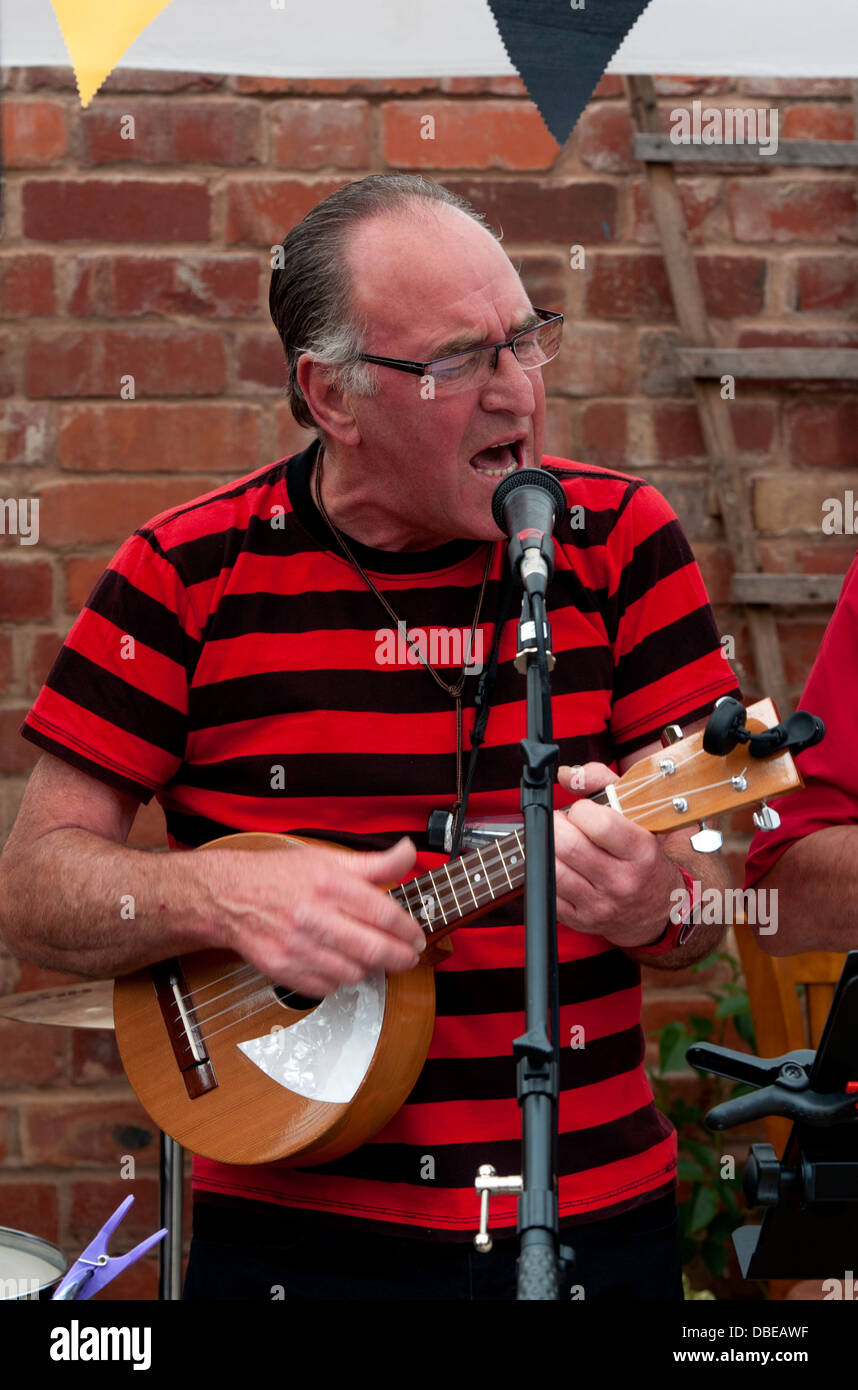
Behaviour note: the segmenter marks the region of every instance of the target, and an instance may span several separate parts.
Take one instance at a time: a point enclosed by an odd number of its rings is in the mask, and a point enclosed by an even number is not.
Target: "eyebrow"
[[[448,340],[432,350],[427,360],[432,361],[448,356],[472,350],[479,347],[490,346],[482,341],[463,334],[456,338]],[[532,309],[520,316],[509,335],[511,337],[530,328],[538,326],[542,321],[536,311]]]

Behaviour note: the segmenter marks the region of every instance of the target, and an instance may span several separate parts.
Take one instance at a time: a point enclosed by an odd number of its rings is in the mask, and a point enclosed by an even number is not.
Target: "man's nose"
[[[481,404],[485,410],[505,410],[516,415],[526,417],[533,413],[535,406],[534,384],[531,379],[534,373],[525,371],[514,355],[511,346],[499,350],[497,364],[492,376],[481,392]]]

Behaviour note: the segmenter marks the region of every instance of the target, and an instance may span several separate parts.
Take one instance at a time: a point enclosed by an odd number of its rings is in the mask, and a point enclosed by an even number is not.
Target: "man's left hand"
[[[658,837],[611,809],[586,799],[619,778],[603,764],[592,762],[574,770],[566,765],[558,768],[558,783],[582,796],[567,812],[554,813],[558,921],[576,931],[599,934],[621,949],[634,950],[658,940],[667,926],[673,891],[686,885],[678,865],[665,854]]]

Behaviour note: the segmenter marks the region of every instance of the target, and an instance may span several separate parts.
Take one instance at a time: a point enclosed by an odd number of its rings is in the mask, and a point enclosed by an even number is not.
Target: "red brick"
[[[40,753],[35,746],[21,737],[19,730],[28,711],[29,705],[20,707],[0,710],[0,765],[6,775],[29,772],[37,760]]]
[[[274,407],[273,413],[274,427],[274,437],[268,449],[273,458],[285,458],[306,448],[312,440],[313,436],[312,432],[299,426],[295,420],[288,405],[279,401]],[[271,412],[266,409],[266,416],[270,417]]]
[[[544,452],[555,457],[571,458],[571,437],[568,401],[562,397],[548,397],[546,403],[546,419]]]
[[[89,1243],[95,1233],[110,1217],[121,1200],[130,1195],[135,1199],[122,1221],[121,1230],[124,1243],[121,1248],[129,1248],[146,1237],[159,1227],[159,1197],[158,1180],[155,1176],[141,1174],[138,1165],[134,1179],[122,1179],[118,1166],[112,1177],[73,1180],[69,1187],[69,1221],[67,1231],[68,1241],[77,1248]]]
[[[5,1107],[0,1107],[0,1162],[2,1162],[7,1158],[9,1151],[9,1110]],[[0,1188],[0,1195],[2,1195],[2,1188]]]
[[[784,96],[809,97],[820,96],[838,96],[847,98],[851,96],[851,81],[846,79],[816,77],[812,78],[774,78],[761,76],[739,79],[736,85],[740,92],[756,95],[777,97]]]
[[[475,95],[513,96],[528,97],[526,85],[518,75],[499,75],[498,76],[478,77],[454,76],[441,78],[439,82],[432,84],[439,86],[441,91],[454,96]]]
[[[804,573],[825,573],[845,575],[855,555],[855,540],[847,537],[839,541],[835,536],[823,536],[815,545],[797,541],[793,548],[793,561],[790,567]]]
[[[67,1029],[0,1019],[0,1086],[43,1086],[68,1078],[70,1042]]]
[[[122,1271],[121,1276],[93,1296],[93,1301],[127,1301],[135,1303],[158,1300],[158,1255],[147,1255]]]
[[[27,992],[37,990],[59,988],[68,984],[81,983],[83,977],[67,972],[63,973],[46,969],[26,961],[20,961],[18,977],[16,984],[16,992]]]
[[[579,156],[583,163],[601,173],[625,173],[639,169],[639,161],[632,156],[632,143],[633,125],[627,106],[590,106],[582,113],[576,128]]]
[[[526,254],[515,258],[515,264],[531,302],[536,306],[554,309],[558,312],[563,312],[565,305],[565,278],[566,264],[560,256]]]
[[[625,88],[622,77],[618,74],[606,74],[602,76],[592,94],[591,100],[625,96]]]
[[[41,631],[30,635],[26,685],[27,693],[34,697],[38,694],[58,654],[66,633],[48,632]]]
[[[772,449],[775,435],[775,426],[778,410],[774,405],[738,401],[731,404],[731,418],[738,449],[744,453],[767,453]]]
[[[723,181],[716,179],[704,179],[699,177],[692,180],[677,178],[676,183],[690,240],[697,244],[709,239],[714,229],[714,220],[723,200]],[[658,244],[660,239],[651,211],[648,186],[646,179],[637,179],[632,186],[632,197],[635,232],[634,237],[637,242],[648,244]]]
[[[568,334],[559,358],[545,369],[545,378],[553,390],[560,390],[573,396],[622,395],[631,391],[634,380],[634,341],[628,329],[608,326],[587,326],[576,324]]]
[[[255,468],[259,462],[259,407],[229,403],[167,405],[124,402],[118,405],[86,405],[63,407],[60,420],[60,461],[62,468],[81,471],[174,472],[198,470],[202,466],[220,466],[236,477]]]
[[[133,256],[90,254],[74,257],[69,266],[69,287],[68,306],[71,313],[82,317],[112,315],[127,317],[146,314],[157,314],[170,317],[183,313],[222,318],[257,316],[261,305],[261,272],[269,266],[261,258],[249,255],[211,256],[206,257],[165,255]]]
[[[53,546],[119,545],[131,531],[162,511],[181,504],[217,487],[219,480],[209,477],[185,475],[175,480],[126,478],[49,482],[43,486],[43,537]]]
[[[393,78],[304,78],[235,76],[227,80],[232,89],[242,94],[253,95],[282,95],[293,94],[301,96],[317,95],[332,96],[393,94],[410,94],[425,91],[438,91],[438,79],[433,77]],[[484,79],[488,81],[502,79]]]
[[[565,245],[612,241],[616,233],[618,218],[618,190],[608,183],[585,181],[561,184],[538,179],[519,180],[463,179],[445,176],[442,181],[445,186],[465,197],[486,216],[490,226],[496,230],[502,228],[506,241],[558,242]]]
[[[9,404],[0,410],[0,462],[9,465],[45,465],[53,462],[55,443],[55,432],[52,406],[28,402],[21,405]]]
[[[90,1029],[80,1028],[72,1031],[72,1045],[71,1078],[74,1083],[82,1085],[104,1081],[121,1079],[124,1073],[113,1032],[105,1029]]]
[[[276,104],[269,114],[271,137],[271,163],[278,168],[314,170],[328,166],[351,169],[366,168],[370,162],[370,108],[365,101],[295,100]]]
[[[54,281],[54,262],[50,256],[38,254],[13,254],[0,257],[0,315],[29,317],[56,313],[56,301]]]
[[[167,164],[172,163],[230,165],[259,164],[263,162],[262,113],[254,104],[236,101],[156,101],[141,104],[133,113],[127,110],[127,104],[99,103],[80,114],[80,165],[84,168],[114,163]],[[131,114],[134,118],[134,137],[123,136],[124,123]]]
[[[741,348],[769,347],[806,348],[813,350],[825,347],[847,347],[858,348],[858,329],[848,329],[844,327],[834,327],[822,329],[780,328],[769,328],[758,326],[744,330],[740,333],[737,346]]]
[[[763,257],[724,256],[700,256],[698,263],[701,284],[708,314],[712,317],[748,316],[761,313],[764,309],[767,263]]]
[[[269,331],[251,332],[241,335],[236,346],[236,376],[239,383],[271,390],[282,390],[286,380],[285,356],[279,337]]]
[[[636,253],[597,253],[589,258],[586,273],[584,301],[585,313],[590,317],[611,319],[666,318],[673,317],[673,307],[664,262],[661,256]]]
[[[53,597],[53,584],[51,566],[47,560],[9,558],[8,556],[0,560],[0,618],[6,621],[24,621],[49,617],[52,611]],[[44,519],[40,506],[40,531]]]
[[[2,110],[2,143],[4,164],[9,168],[48,167],[61,161],[67,150],[66,111],[62,103],[43,100],[30,100],[15,97],[5,99]]]
[[[77,614],[90,595],[96,582],[112,557],[112,551],[107,551],[103,555],[95,557],[72,557],[65,562],[65,581],[66,599],[65,608],[68,613]]]
[[[0,633],[0,692],[8,691],[14,677],[13,649],[10,635]],[[2,983],[0,983],[0,990],[2,990]]]
[[[189,73],[120,67],[113,70],[99,89],[98,97],[115,92],[171,93],[188,91],[211,92],[221,87],[227,79],[221,74]],[[77,92],[77,86],[72,66],[30,66],[21,70],[25,90],[36,91],[44,88]]]
[[[24,1104],[21,1108],[22,1153],[29,1163],[47,1163],[59,1167],[105,1163],[116,1164],[117,1177],[122,1156],[130,1153],[138,1163],[157,1161],[157,1128],[136,1101],[118,1095],[114,1098],[71,1103],[56,1102],[36,1105]]]
[[[383,157],[389,166],[409,169],[500,169],[514,171],[551,168],[560,149],[532,104],[488,100],[479,103],[448,101],[389,102],[383,106]],[[422,138],[420,125],[427,116],[434,120],[434,138]]]
[[[19,358],[17,354],[13,355],[11,342],[0,341],[0,396],[8,396],[21,393],[19,382]]]
[[[696,96],[720,94],[733,90],[735,80],[730,77],[691,75],[660,75],[653,78],[657,96]]]
[[[625,468],[628,452],[628,424],[626,407],[612,402],[595,402],[585,407],[581,419],[581,446],[582,456],[586,462],[610,468]]]
[[[705,448],[697,410],[694,405],[674,405],[666,403],[652,406],[654,457],[660,461],[671,462],[697,460],[705,456]]]
[[[780,114],[780,137],[793,139],[854,140],[855,122],[853,113],[848,105],[822,104],[805,104],[789,107]]]
[[[343,181],[316,181],[307,184],[288,179],[277,180],[270,177],[254,177],[226,182],[226,244],[249,243],[268,247],[282,242],[286,234],[314,207],[332,192],[343,185]]]
[[[30,239],[58,242],[66,241],[129,242],[135,243],[207,240],[210,236],[211,190],[205,183],[185,180],[140,180],[127,178],[113,181],[98,179],[52,179],[28,180],[22,186],[23,234]]]
[[[824,311],[855,313],[858,309],[858,259],[831,256],[811,259],[801,259],[797,266],[795,309],[805,312]]]
[[[715,604],[727,604],[730,598],[730,579],[733,568],[729,547],[724,543],[697,541],[694,547],[694,556],[700,568],[710,603]]]
[[[131,332],[108,330],[85,332],[76,329],[55,335],[32,335],[27,346],[27,392],[34,397],[103,396],[119,401],[123,377],[133,375],[136,398],[157,395],[217,395],[226,388],[226,362],[224,340],[217,330],[171,328],[141,328]],[[132,411],[135,400],[122,402]]]
[[[858,401],[854,397],[833,403],[800,404],[787,411],[786,426],[790,462],[800,467],[850,468],[854,471],[858,465]]]
[[[735,179],[730,182],[728,193],[731,223],[735,239],[742,242],[835,241],[858,241],[858,197],[854,182],[830,178],[790,183],[785,179]]]
[[[815,659],[826,627],[827,616],[813,621],[802,621],[794,619],[787,624],[778,624],[778,636],[785,663],[787,680],[793,685],[803,686]]]
[[[59,1240],[58,1192],[54,1183],[25,1178],[18,1173],[0,1175],[0,1224],[32,1234],[53,1243]]]

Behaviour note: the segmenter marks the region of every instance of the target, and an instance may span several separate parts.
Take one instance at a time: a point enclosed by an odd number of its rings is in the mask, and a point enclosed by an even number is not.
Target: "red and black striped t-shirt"
[[[152,519],[124,543],[95,587],[24,723],[24,736],[98,779],[163,804],[171,848],[193,847],[230,832],[267,830],[309,835],[363,849],[386,848],[407,832],[420,850],[415,873],[440,866],[445,857],[427,850],[426,817],[455,800],[455,704],[397,638],[391,619],[334,540],[311,497],[309,479],[316,446]],[[621,473],[545,457],[573,509],[556,527],[556,565],[548,602],[556,664],[552,677],[554,734],[566,764],[615,761],[656,738],[665,723],[700,718],[720,695],[736,692],[696,564],[673,512],[653,486]],[[316,1169],[227,1166],[196,1158],[195,1189],[394,1225],[399,1232],[464,1238],[474,1232],[476,1169],[488,1161],[501,1173],[520,1172],[520,1120],[511,1043],[523,1030],[523,931],[519,899],[455,933],[453,954],[437,970],[437,1020],[427,1062],[408,1100],[384,1131],[356,1152]],[[676,1136],[656,1109],[644,1070],[639,966],[603,939],[560,926],[561,1040],[582,1027],[585,1047],[562,1046],[559,1156],[561,1221],[566,1224],[623,1211],[673,1187]],[[460,635],[469,632],[488,553],[484,542],[454,541],[431,552],[381,552],[353,543],[356,556],[450,683],[460,666]],[[501,637],[497,683],[469,806],[471,817],[519,810],[520,740],[525,731],[525,679],[514,670],[517,599]],[[493,551],[473,667],[489,659],[506,549],[498,541]],[[516,1197],[495,1199],[494,1226],[515,1226]],[[474,717],[477,670],[464,681],[465,742]]]

